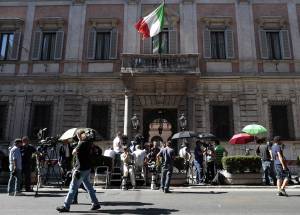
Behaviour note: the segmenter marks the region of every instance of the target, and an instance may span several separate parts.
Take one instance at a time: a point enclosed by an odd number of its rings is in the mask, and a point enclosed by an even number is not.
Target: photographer
[[[100,204],[96,196],[95,191],[89,180],[90,180],[91,163],[90,156],[92,143],[91,141],[87,141],[87,137],[84,130],[78,130],[77,135],[79,142],[75,149],[73,150],[72,155],[76,155],[76,159],[74,169],[74,171],[72,175],[72,179],[67,196],[64,203],[64,206],[57,207],[56,210],[60,212],[67,212],[70,210],[70,206],[74,198],[75,193],[77,192],[79,187],[81,183],[83,183],[89,194],[93,204],[91,210],[97,210],[101,208]]]
[[[24,179],[25,191],[28,192],[33,192],[33,190],[31,187],[31,181],[32,163],[32,156],[36,151],[35,147],[30,144],[29,143],[29,138],[26,136],[25,135],[22,139],[22,146],[20,149],[22,157],[22,172]]]
[[[20,148],[22,144],[22,140],[20,139],[15,139],[14,142],[14,146],[10,149],[9,156],[9,164],[10,176],[8,184],[8,195],[13,196],[17,196],[23,194],[21,193],[21,189],[22,171],[22,159],[21,155]]]
[[[127,184],[127,180],[129,174],[130,176],[131,184],[133,189],[135,189],[136,184],[134,170],[133,160],[133,156],[130,153],[128,148],[126,147],[124,147],[124,153],[121,154],[121,160],[123,163],[123,173],[122,188],[123,190],[128,188],[126,186]]]

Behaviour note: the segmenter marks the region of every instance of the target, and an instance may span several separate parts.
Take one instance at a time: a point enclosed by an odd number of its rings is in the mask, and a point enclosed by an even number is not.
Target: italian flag
[[[148,15],[145,17],[144,17],[135,24],[135,29],[136,27],[137,31],[141,33],[143,37],[143,39],[150,37],[152,37],[160,33],[163,27],[164,23],[164,3],[161,4],[161,5]]]

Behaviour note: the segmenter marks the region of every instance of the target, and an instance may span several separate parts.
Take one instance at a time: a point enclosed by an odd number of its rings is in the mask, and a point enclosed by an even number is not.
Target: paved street
[[[292,215],[299,214],[300,208],[299,200],[300,198],[300,188],[292,188],[288,189],[289,197],[280,197],[276,196],[274,190],[267,188],[253,188],[249,189],[243,188],[212,188],[199,187],[195,188],[173,188],[173,193],[169,194],[165,194],[159,191],[143,190],[136,190],[122,191],[117,189],[101,190],[97,190],[97,195],[101,201],[102,207],[99,211],[95,212],[88,211],[90,207],[88,195],[82,191],[79,196],[79,204],[71,207],[71,214],[93,214],[97,213],[102,214],[226,214],[230,215],[251,214],[268,214],[272,215],[277,214],[290,214]],[[8,215],[12,214],[17,215],[36,215],[57,214],[55,207],[62,204],[66,194],[66,190],[61,191],[55,188],[42,190],[39,197],[35,198],[32,194],[26,193],[28,196],[8,197],[3,188],[0,197],[0,215]]]

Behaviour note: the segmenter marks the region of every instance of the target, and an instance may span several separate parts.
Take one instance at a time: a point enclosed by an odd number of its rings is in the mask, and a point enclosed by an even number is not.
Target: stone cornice
[[[224,16],[219,16],[215,17],[202,17],[201,16],[200,21],[204,23],[206,27],[211,28],[227,27],[232,25],[233,19],[232,17]]]
[[[60,17],[43,17],[45,18],[41,18],[37,20],[37,23],[40,28],[45,29],[56,29],[63,28],[65,23],[65,22],[64,18]]]
[[[263,28],[276,29],[287,28],[288,22],[284,17],[280,16],[260,16],[256,21],[259,27]]]
[[[91,26],[96,28],[99,27],[116,27],[118,25],[119,21],[117,18],[91,18],[90,17],[89,22]]]
[[[20,18],[0,18],[0,29],[15,30],[22,28],[24,24],[24,20]]]

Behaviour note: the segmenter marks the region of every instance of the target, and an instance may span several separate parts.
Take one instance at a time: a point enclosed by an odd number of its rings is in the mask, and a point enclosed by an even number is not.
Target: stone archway
[[[177,120],[178,116],[177,109],[173,108],[168,108],[170,109],[164,108],[157,108],[155,109],[144,109],[143,112],[143,135],[145,139],[145,141],[149,141],[149,125],[154,121],[159,118],[165,119],[167,121],[171,124],[171,133],[173,134],[177,132]]]

